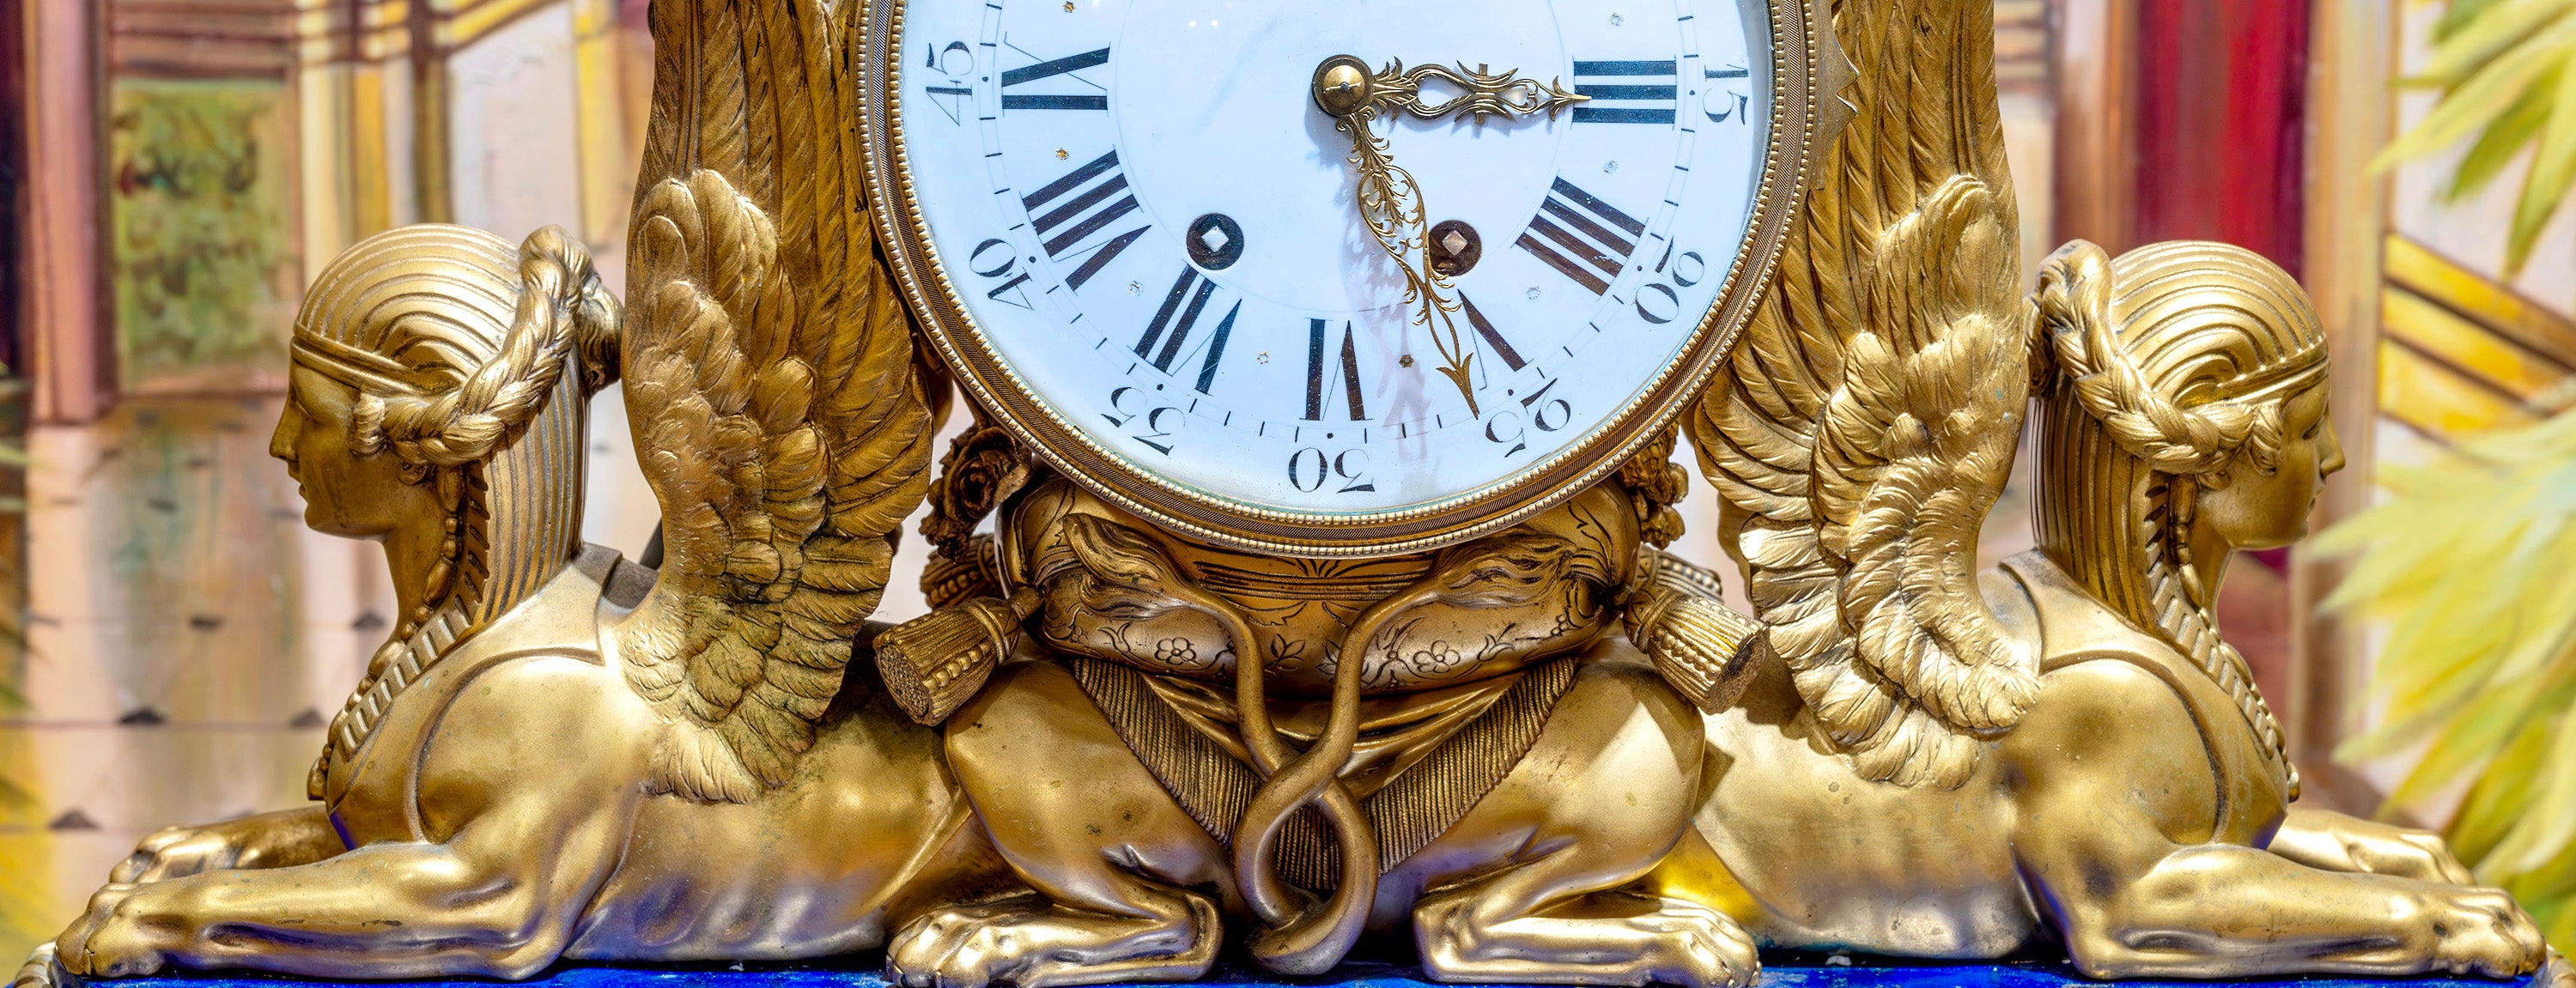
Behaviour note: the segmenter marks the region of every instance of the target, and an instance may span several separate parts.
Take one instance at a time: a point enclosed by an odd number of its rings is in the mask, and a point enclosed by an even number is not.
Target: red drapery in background
[[[2225,241],[2258,251],[2295,276],[2301,273],[2304,243],[2305,121],[2310,10],[2306,0],[2129,0],[2135,4],[2130,49],[2128,162],[2130,201],[2111,208],[2124,213],[2129,245],[2180,239]],[[2244,554],[2226,576],[2215,609],[2228,638],[2248,659],[2264,692],[2279,701],[2294,701],[2290,688],[2292,606],[2287,549]],[[2060,113],[2083,113],[2085,107],[2060,106]]]
[[[2134,234],[2138,243],[2178,239],[2221,240],[2257,250],[2295,275],[2301,271],[2304,217],[2304,145],[2309,9],[2305,0],[2139,0],[2136,36],[2135,131]]]
[[[26,373],[21,342],[27,334],[21,322],[25,317],[21,278],[27,188],[25,146],[28,88],[25,76],[27,57],[23,10],[19,0],[0,0],[0,377],[23,377]]]

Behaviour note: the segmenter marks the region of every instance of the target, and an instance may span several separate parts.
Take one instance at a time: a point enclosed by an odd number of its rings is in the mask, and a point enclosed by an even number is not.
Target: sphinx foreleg
[[[527,659],[484,674],[489,702],[451,705],[443,729],[418,757],[417,830],[358,834],[360,847],[304,864],[243,870],[214,870],[142,885],[108,885],[56,943],[58,963],[74,976],[130,977],[170,967],[254,969],[318,977],[375,979],[451,975],[525,978],[550,964],[568,946],[581,914],[619,860],[644,794],[633,782],[636,758],[626,725],[614,717],[548,717],[546,699],[580,710],[590,694],[567,689],[597,682],[585,664]],[[528,752],[582,751],[582,758],[530,758]]]
[[[1643,663],[1604,660],[1587,663],[1520,764],[1448,833],[1400,865],[1389,886],[1427,885],[1412,914],[1425,973],[1440,981],[1643,985],[1651,982],[1703,988],[1751,984],[1759,971],[1753,941],[1732,919],[1700,903],[1659,896],[1638,885],[1687,835],[1702,757],[1700,717]]]
[[[2077,969],[2094,978],[2213,978],[2309,973],[2391,976],[2443,973],[2502,978],[2525,975],[2541,965],[2545,948],[2536,926],[2505,892],[2439,880],[2320,869],[2211,828],[2220,806],[2202,733],[2163,683],[2126,662],[2094,661],[2051,672],[2027,718],[2001,743],[2017,779],[2014,854],[2034,903],[2054,922]]]
[[[210,871],[286,867],[313,863],[347,850],[324,808],[315,806],[254,815],[207,825],[167,827],[141,840],[131,855],[111,869],[110,884],[149,884]]]
[[[2386,875],[2462,885],[2477,884],[2468,869],[2454,856],[2440,836],[2432,832],[2361,819],[2329,811],[2292,807],[2267,848],[2270,852],[2319,870]]]
[[[946,751],[999,854],[1036,895],[944,908],[917,917],[891,939],[888,951],[889,980],[915,987],[978,988],[999,980],[1031,988],[1115,982],[1186,981],[1203,976],[1216,959],[1221,937],[1220,903],[1207,892],[1231,883],[1222,849],[1174,802],[1113,731],[1064,667],[1044,661],[1005,665],[948,723]]]
[[[524,978],[551,964],[568,943],[579,912],[616,859],[627,816],[612,804],[587,813],[547,812],[557,801],[540,792],[515,811],[488,812],[442,843],[379,843],[304,865],[256,870],[211,871],[144,885],[109,884],[93,898],[88,912],[56,941],[58,963],[75,976],[130,977],[155,973],[169,966],[250,968],[315,977],[395,978],[452,975]]]

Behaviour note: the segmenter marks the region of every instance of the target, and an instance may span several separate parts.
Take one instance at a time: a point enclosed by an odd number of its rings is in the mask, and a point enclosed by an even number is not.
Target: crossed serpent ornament
[[[309,807],[154,834],[17,980],[28,986],[198,967],[336,977],[531,976],[557,961],[791,960],[881,948],[905,985],[1054,985],[1201,977],[1238,927],[1258,962],[1290,974],[1330,970],[1365,933],[1412,934],[1427,974],[1444,981],[1736,985],[1758,977],[1757,945],[1990,959],[2054,941],[2087,976],[2530,974],[2551,959],[2527,916],[2425,834],[2300,808],[2277,726],[2208,609],[2231,552],[2295,542],[2323,477],[2342,464],[2325,406],[2323,333],[2294,281],[2257,257],[2217,244],[2158,245],[2115,258],[2080,242],[2052,257],[2034,295],[2018,299],[2014,210],[1993,93],[1990,7],[1977,0],[1848,0],[1831,17],[1854,64],[1849,121],[1804,204],[1769,294],[1719,380],[1685,420],[1756,616],[1717,603],[1718,575],[1663,552],[1686,481],[1665,439],[1602,484],[1511,530],[1431,554],[1324,562],[1227,552],[1154,528],[1049,472],[980,420],[933,475],[929,452],[949,386],[924,362],[858,196],[853,3],[666,0],[653,6],[659,70],[623,307],[561,230],[510,243],[459,227],[406,227],[362,242],[325,270],[297,317],[290,399],[274,440],[320,531],[384,542],[405,617],[330,730]],[[620,381],[669,546],[657,571],[578,542],[585,399]],[[1979,575],[1973,546],[2036,405],[2040,549]],[[871,626],[904,518],[929,497],[934,614],[892,629]]]

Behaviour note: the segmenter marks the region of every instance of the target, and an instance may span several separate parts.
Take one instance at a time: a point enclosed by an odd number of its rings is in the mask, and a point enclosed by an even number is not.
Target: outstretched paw
[[[1648,951],[1650,975],[1655,982],[1703,988],[1746,988],[1757,982],[1761,965],[1753,938],[1731,919],[1702,905],[1668,899],[1657,912],[1633,921],[1661,933],[1656,942],[1662,949]]]
[[[888,951],[888,979],[909,988],[981,988],[1000,981],[1031,988],[1133,981],[1187,981],[1203,976],[1215,960],[1218,917],[1212,904],[1192,893],[1180,893],[1172,916],[1156,918],[1117,916],[1066,909],[1035,897],[1021,897],[988,904],[940,909],[913,920],[895,938]]]
[[[2454,888],[2432,903],[2429,926],[2435,936],[2433,968],[2443,972],[2487,978],[2513,978],[2541,969],[2550,952],[2537,926],[2508,893],[2492,888]]]
[[[1623,916],[1529,916],[1493,921],[1480,916],[1469,900],[1435,903],[1417,911],[1417,931],[1425,970],[1434,980],[1454,982],[1519,981],[1541,983],[1643,985],[1651,982],[1693,988],[1746,988],[1757,981],[1761,965],[1752,937],[1726,916],[1697,903],[1661,898],[1652,910]]]
[[[172,826],[155,832],[139,842],[134,852],[111,871],[110,884],[145,884],[236,867],[241,856],[240,844],[219,827]]]
[[[2547,951],[2546,961],[2534,981],[2534,988],[2576,988],[2576,966],[2554,947]]]

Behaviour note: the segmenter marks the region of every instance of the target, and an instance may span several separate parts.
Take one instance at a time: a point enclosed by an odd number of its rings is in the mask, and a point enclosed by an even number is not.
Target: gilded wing
[[[1977,531],[2009,475],[2029,388],[2028,328],[2016,305],[2017,225],[1994,90],[1991,7],[1987,0],[1839,0],[1835,32],[1860,71],[1845,97],[1855,111],[1790,237],[1772,287],[1718,381],[1687,421],[1704,469],[1727,503],[1729,547],[1747,569],[1749,596],[1802,696],[1833,740],[1868,778],[1955,787],[1975,771],[1983,738],[2010,728],[2036,692],[2035,658],[2001,636],[1975,585]]]
[[[879,604],[901,522],[926,496],[933,417],[913,370],[909,317],[878,260],[860,196],[854,52],[859,4],[795,0],[750,4],[713,0],[657,0],[651,13],[657,60],[653,110],[633,226],[623,380],[641,463],[664,511],[665,558],[658,583],[617,637],[630,684],[670,721],[651,776],[656,787],[702,799],[741,801],[784,781],[840,686],[856,629]]]

